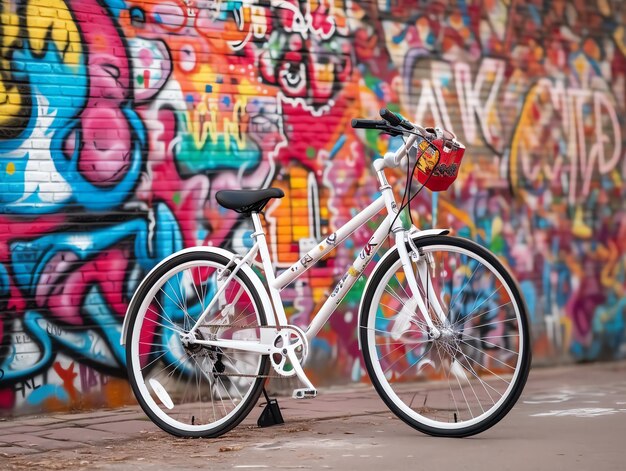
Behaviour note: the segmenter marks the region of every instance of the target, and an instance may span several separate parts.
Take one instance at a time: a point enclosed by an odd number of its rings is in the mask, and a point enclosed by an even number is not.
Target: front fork
[[[437,339],[441,336],[441,329],[435,326],[431,317],[431,311],[434,311],[438,318],[440,326],[447,327],[448,323],[446,316],[433,285],[429,269],[430,268],[434,269],[434,260],[431,254],[423,254],[413,241],[416,229],[409,231],[402,230],[395,233],[396,241],[396,245],[407,281],[411,292],[416,303],[419,312],[429,328],[429,333],[432,338]],[[417,277],[412,264],[415,263],[417,270]],[[426,304],[423,297],[426,296],[428,307]],[[411,249],[410,253],[407,248],[408,244]],[[420,291],[419,284],[421,284],[422,289]]]

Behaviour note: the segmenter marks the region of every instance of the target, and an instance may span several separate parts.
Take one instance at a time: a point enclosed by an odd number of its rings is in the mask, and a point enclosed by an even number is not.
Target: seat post
[[[276,316],[276,320],[279,325],[283,325],[287,324],[287,320],[280,296],[279,290],[272,287],[276,277],[272,263],[266,237],[258,211],[250,213],[253,222],[254,230],[252,236],[258,244],[263,268],[267,282],[269,291]]]

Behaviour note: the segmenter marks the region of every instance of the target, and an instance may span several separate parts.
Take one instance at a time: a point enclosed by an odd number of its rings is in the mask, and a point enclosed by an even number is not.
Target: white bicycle
[[[524,302],[514,279],[494,255],[472,241],[453,237],[444,229],[419,230],[400,216],[412,198],[410,184],[399,208],[384,169],[398,167],[414,150],[447,152],[462,147],[451,135],[420,127],[387,110],[381,110],[382,120],[353,120],[352,127],[376,129],[406,139],[400,149],[374,161],[374,167],[382,195],[349,222],[316,245],[295,264],[278,275],[274,271],[260,215],[268,200],[285,196],[280,189],[219,191],[215,198],[224,207],[252,217],[254,246],[242,257],[221,248],[203,246],[185,249],[161,261],[143,280],[131,300],[123,327],[122,343],[126,344],[128,376],[139,404],[154,423],[173,435],[187,437],[218,437],[241,422],[257,402],[268,376],[297,377],[304,387],[294,391],[294,398],[311,398],[318,393],[303,370],[311,342],[391,233],[394,244],[376,264],[362,295],[358,326],[359,343],[370,379],[384,402],[400,419],[420,431],[434,436],[463,437],[483,432],[501,420],[517,402],[526,381],[531,363],[528,321]],[[288,323],[279,292],[384,208],[387,215],[305,330]],[[419,167],[436,175],[440,155],[434,165]],[[266,283],[258,276],[262,270]]]

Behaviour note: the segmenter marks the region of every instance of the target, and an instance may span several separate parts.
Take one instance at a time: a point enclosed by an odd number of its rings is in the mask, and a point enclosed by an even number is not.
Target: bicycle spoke
[[[486,353],[482,350],[462,340],[461,341],[462,343],[480,352],[484,355],[496,361],[513,370],[515,370],[515,367],[512,367],[508,364]]]
[[[514,394],[515,387],[519,388],[519,376],[507,381],[501,370],[517,372],[522,358],[520,314],[523,310],[514,297],[516,286],[507,283],[501,274],[505,271],[491,255],[475,257],[473,252],[461,247],[461,243],[446,244],[442,242],[436,245],[431,242],[421,247],[419,263],[412,265],[418,280],[418,292],[414,295],[422,298],[426,310],[439,330],[432,333],[414,312],[418,301],[411,297],[399,256],[381,272],[374,272],[365,303],[369,312],[368,324],[360,333],[370,376],[385,400],[397,406],[395,413],[421,430],[441,436],[455,436],[456,430],[471,430],[466,434],[472,434],[489,427],[499,418],[493,419],[502,404],[516,400],[519,394]],[[405,330],[405,323],[416,327],[420,333]],[[403,403],[410,409],[399,407]],[[441,318],[440,307],[445,317]]]
[[[224,288],[196,332],[198,340],[217,339],[258,342],[259,329],[266,322],[253,297],[253,285],[242,282],[237,274],[216,289],[216,273],[220,265],[214,262],[201,260],[180,264],[173,260],[171,268],[158,275],[159,284],[146,287],[146,300],[136,315],[132,327],[132,343],[136,360],[131,359],[130,378],[139,385],[143,400],[142,407],[152,409],[168,427],[198,436],[217,433],[225,427],[230,428],[234,420],[239,421],[249,408],[245,406],[258,397],[262,383],[248,378],[267,375],[268,358],[260,354],[203,345],[194,342],[183,343],[181,335],[193,326],[212,300],[211,293]],[[137,369],[138,361],[148,363]]]
[[[384,342],[376,343],[376,345],[384,346],[393,345],[399,345],[397,344],[403,345],[407,345],[407,341],[402,341],[404,342],[397,341],[399,342]],[[427,340],[417,341],[413,341],[413,340],[408,344],[410,345],[431,343],[434,341],[431,339],[425,339]]]
[[[446,374],[447,383],[449,391],[453,401],[457,414],[459,417],[461,416],[455,396],[453,391],[452,388],[450,380],[450,371],[448,370],[443,370]],[[444,361],[441,355],[441,353],[438,347],[436,347],[436,351],[442,365]]]
[[[480,265],[477,264],[472,273],[459,292],[451,301],[449,306],[451,308],[461,292],[465,292],[465,289],[469,283],[473,278],[477,270]]]
[[[509,301],[487,311],[482,312],[480,315],[476,316],[470,316],[473,320],[477,319],[482,316],[489,313],[501,308],[502,307],[512,303],[513,302]],[[465,324],[470,318],[469,313],[468,315],[464,317],[455,324],[455,326],[458,326],[462,320]]]
[[[458,377],[458,375],[454,374],[452,374],[456,380],[456,381],[459,386],[459,390],[460,390],[466,405],[471,417],[474,418],[474,414],[473,413],[470,405],[465,394],[465,392],[462,386]]]
[[[464,333],[463,332],[463,336],[479,341],[488,345],[491,346],[495,347],[508,352],[515,355],[519,355],[519,353],[501,346],[490,342],[485,341],[484,338],[472,336],[468,334]]]
[[[460,349],[457,348],[457,352],[461,354],[468,362],[466,368],[462,362],[457,361],[457,365],[458,364],[472,375],[472,376],[478,380],[494,405],[496,403],[493,399],[488,391],[485,387],[484,383],[476,371],[469,362],[470,358]],[[483,412],[485,412],[481,404],[481,408]],[[468,381],[471,387],[471,382],[469,379]],[[478,396],[476,396],[479,402]],[[473,391],[473,386],[472,389]]]
[[[146,369],[157,361],[169,352],[166,349],[163,353],[146,365],[142,367],[142,371],[144,369]]]
[[[389,332],[379,329],[372,328],[368,328],[361,325],[361,329],[364,329],[374,331],[383,334],[389,338],[393,338],[393,334]],[[423,332],[421,331],[405,331],[408,333],[414,333],[423,334]]]
[[[501,324],[513,321],[517,321],[517,319],[515,318],[510,318],[512,319],[507,319],[499,321],[490,322],[490,323],[483,324],[476,326],[472,326],[473,329],[477,329],[482,327],[491,326],[499,324]]]
[[[156,321],[152,319],[146,319],[146,321],[150,322],[156,325],[164,328],[170,331],[174,332],[178,334],[182,334],[183,332],[179,330],[169,327]]]

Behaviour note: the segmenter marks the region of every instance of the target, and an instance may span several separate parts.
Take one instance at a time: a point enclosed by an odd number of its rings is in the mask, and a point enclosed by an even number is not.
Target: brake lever
[[[403,135],[404,133],[396,128],[386,123],[384,124],[379,125],[381,126],[377,126],[377,129],[382,132],[394,137]]]

